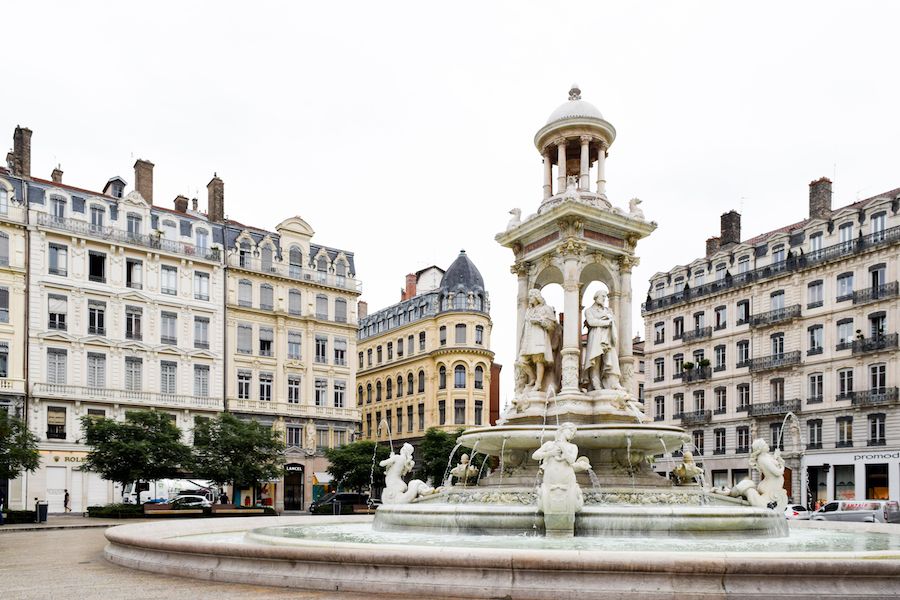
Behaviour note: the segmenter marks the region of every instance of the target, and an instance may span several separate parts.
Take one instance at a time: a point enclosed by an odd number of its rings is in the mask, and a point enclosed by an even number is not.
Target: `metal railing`
[[[218,262],[220,258],[220,251],[216,248],[202,248],[189,243],[173,240],[169,240],[159,235],[153,235],[134,233],[107,226],[95,226],[87,222],[64,217],[58,217],[44,213],[39,213],[36,224],[48,228],[71,233],[104,241],[109,241],[135,245],[189,257]]]
[[[895,281],[853,292],[853,304],[864,304],[874,302],[886,298],[892,298],[897,296],[900,291],[900,285]]]
[[[801,304],[794,305],[773,310],[763,313],[756,314],[751,316],[750,323],[751,327],[757,327],[770,325],[793,319],[800,317],[801,311]]]
[[[792,399],[790,400],[780,401],[757,404],[751,404],[749,414],[751,417],[770,416],[783,415],[789,412],[798,413],[801,409],[801,403],[800,399]]]
[[[711,410],[701,410],[682,414],[681,419],[682,425],[699,425],[709,423],[711,419],[712,414]]]
[[[776,369],[792,366],[800,363],[801,354],[799,350],[784,353],[754,358],[749,362],[749,370],[752,372]]]
[[[104,388],[86,387],[64,384],[35,383],[33,387],[33,394],[56,398],[95,401],[100,401],[149,406],[163,406],[183,408],[212,409],[221,409],[221,399],[216,397],[195,396]]]
[[[227,265],[259,273],[271,274],[295,280],[348,290],[362,291],[362,282],[350,276],[343,276],[328,272],[309,269],[294,265],[287,265],[279,261],[264,262],[260,259],[232,253],[227,256]]]
[[[898,402],[898,387],[890,387],[888,388],[879,388],[855,392],[850,393],[851,405],[860,407],[892,404]]]
[[[683,332],[682,342],[685,344],[689,343],[695,340],[704,339],[712,336],[712,327],[710,326],[700,328]]]
[[[319,406],[297,403],[243,399],[236,399],[228,398],[228,405],[229,411],[234,412],[259,413],[282,415],[318,417],[329,417],[341,419],[358,421],[360,417],[359,409],[355,408]]]
[[[695,368],[683,371],[683,381],[686,383],[691,383],[708,379],[712,377],[712,368],[708,366],[703,367],[695,367]]]
[[[898,333],[884,335],[880,335],[862,339],[857,339],[852,341],[852,355],[860,354],[898,348]]]
[[[900,241],[900,225],[885,230],[866,235],[847,242],[843,242],[805,254],[790,257],[784,261],[734,275],[727,274],[724,279],[708,283],[695,288],[690,288],[659,298],[652,298],[642,304],[642,314],[648,314],[669,307],[738,287],[757,281],[778,277],[786,273],[807,269],[813,266],[862,252],[874,247],[891,244]]]

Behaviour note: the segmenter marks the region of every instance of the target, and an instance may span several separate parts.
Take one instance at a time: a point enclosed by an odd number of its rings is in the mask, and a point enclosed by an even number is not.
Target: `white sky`
[[[512,372],[515,280],[509,271],[512,255],[493,241],[514,206],[533,213],[541,199],[542,168],[531,138],[575,81],[619,132],[606,165],[610,199],[621,207],[635,195],[660,229],[637,247],[643,263],[634,273],[635,330],[640,329],[639,305],[651,274],[703,255],[705,238],[719,233],[719,214],[733,208],[742,212],[744,238],[806,217],[809,181],[824,175],[834,178],[835,207],[900,186],[900,121],[897,117],[900,4],[885,2],[554,2],[363,2],[55,3],[13,2],[3,8],[4,93],[0,99],[0,136],[10,147],[16,123],[33,128],[32,174],[46,178],[60,162],[66,183],[96,190],[117,173],[133,184],[133,162],[138,156],[155,162],[155,204],[169,207],[177,194],[198,195],[205,210],[206,185],[215,170],[226,183],[226,215],[267,229],[297,213],[315,227],[317,242],[354,251],[370,311],[397,302],[404,274],[434,263],[446,267],[464,247],[483,274],[492,299],[493,348],[504,369],[502,397],[509,396]]]

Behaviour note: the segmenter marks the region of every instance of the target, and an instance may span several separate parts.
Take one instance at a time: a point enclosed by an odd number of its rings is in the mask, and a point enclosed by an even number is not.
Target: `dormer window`
[[[166,220],[162,222],[162,227],[164,234],[164,239],[175,241],[178,237],[177,226],[175,222],[170,220]]]
[[[681,293],[684,289],[685,283],[685,279],[683,276],[675,277],[674,284],[674,293]]]
[[[665,282],[659,282],[655,285],[654,292],[654,296],[658,299],[663,297],[665,293]]]
[[[724,279],[726,271],[726,263],[718,263],[715,268],[715,277],[716,281],[720,281]]]
[[[738,258],[738,273],[741,274],[748,272],[750,268],[750,259],[749,255],[744,255]]]
[[[302,251],[296,246],[290,249],[289,253],[290,275],[295,278],[299,278],[302,271]]]
[[[209,235],[207,231],[203,229],[197,229],[195,233],[196,233],[196,246],[200,252],[204,252],[208,250],[209,246]]]
[[[698,270],[695,275],[695,288],[703,285],[705,281],[705,270]]]
[[[783,262],[785,259],[785,249],[783,244],[774,247],[772,253],[772,263],[775,264]]]
[[[821,250],[823,246],[823,234],[820,232],[810,235],[810,251],[815,252]]]
[[[247,241],[241,242],[239,249],[239,266],[244,267],[249,267],[251,259],[251,251],[250,244]]]

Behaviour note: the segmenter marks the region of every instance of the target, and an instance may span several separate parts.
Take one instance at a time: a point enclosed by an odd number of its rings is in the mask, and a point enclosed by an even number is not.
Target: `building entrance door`
[[[303,464],[289,464],[285,466],[284,489],[284,509],[287,511],[299,511],[304,510],[304,493],[305,469]]]

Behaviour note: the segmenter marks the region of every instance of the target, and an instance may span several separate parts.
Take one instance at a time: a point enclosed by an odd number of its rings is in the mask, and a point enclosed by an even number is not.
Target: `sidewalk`
[[[114,519],[92,518],[85,517],[80,514],[50,514],[46,523],[33,523],[5,524],[0,527],[0,534],[25,531],[42,530],[105,528],[121,524],[141,522],[145,519]]]

